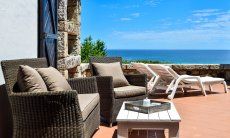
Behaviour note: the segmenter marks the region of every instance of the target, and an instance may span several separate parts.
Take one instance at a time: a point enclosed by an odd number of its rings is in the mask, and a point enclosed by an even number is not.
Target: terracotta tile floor
[[[226,94],[223,89],[222,85],[216,85],[212,88],[214,92],[207,92],[208,96],[203,96],[199,90],[194,91],[189,90],[186,94],[179,93],[175,95],[177,96],[172,100],[174,103],[182,119],[180,126],[180,132],[179,134],[180,138],[230,138],[230,93]],[[117,137],[117,127],[116,125],[110,128],[102,124],[99,130],[95,133],[94,138],[108,138]],[[139,131],[139,136],[137,131],[133,131],[129,137],[134,138],[143,138],[147,137],[147,131]],[[148,138],[155,138],[157,134],[157,138],[164,137],[164,133],[161,131],[148,131]],[[166,100],[166,94],[158,93],[150,98]]]

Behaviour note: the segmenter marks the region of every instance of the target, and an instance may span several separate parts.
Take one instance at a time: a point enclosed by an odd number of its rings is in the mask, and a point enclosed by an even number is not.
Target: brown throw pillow
[[[44,81],[49,91],[63,91],[72,90],[70,86],[64,76],[62,76],[62,74],[56,69],[52,67],[48,67],[50,68],[37,68],[38,73],[40,74]]]
[[[114,87],[118,87],[127,86],[129,85],[129,83],[125,77],[122,70],[121,66],[119,62],[116,62],[112,63],[92,63],[95,70],[97,74],[97,75],[102,76],[112,76],[113,78],[113,83]]]
[[[21,91],[26,92],[43,92],[47,91],[47,89],[46,85],[43,80],[41,76],[39,74],[35,69],[30,67],[26,65],[20,65],[18,70],[17,81],[19,87]]]

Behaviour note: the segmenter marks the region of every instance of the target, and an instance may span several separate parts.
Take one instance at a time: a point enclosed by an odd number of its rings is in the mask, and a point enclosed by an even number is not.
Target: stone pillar
[[[81,5],[81,1],[79,0],[59,0],[58,9],[58,34],[57,55],[57,67],[60,72],[67,78],[70,77],[76,77],[81,76],[81,72],[79,66],[81,61],[80,52],[81,47],[80,38],[80,23]]]
[[[68,3],[67,11],[68,25],[68,36],[69,54],[72,55],[80,55],[81,44],[80,39],[80,30],[81,22],[80,18],[81,12],[81,1],[79,0],[69,0]],[[80,77],[81,75],[80,67],[78,65],[78,68],[77,66],[74,74],[74,70],[71,71],[73,76],[76,77]]]
[[[63,69],[63,65],[61,65],[59,61],[67,57],[68,55],[68,30],[67,13],[67,0],[59,0],[58,7],[58,31],[57,48],[57,58],[58,62],[57,67],[60,72],[67,78],[68,78],[68,72],[64,67]]]

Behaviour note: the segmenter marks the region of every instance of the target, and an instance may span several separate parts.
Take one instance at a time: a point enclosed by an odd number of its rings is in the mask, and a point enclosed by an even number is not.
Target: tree
[[[87,61],[88,63],[91,56],[102,57],[107,55],[106,49],[105,46],[105,42],[100,40],[96,40],[96,41],[95,43],[90,35],[89,37],[85,38],[83,44],[82,42],[81,53],[81,58],[82,62],[86,63]]]

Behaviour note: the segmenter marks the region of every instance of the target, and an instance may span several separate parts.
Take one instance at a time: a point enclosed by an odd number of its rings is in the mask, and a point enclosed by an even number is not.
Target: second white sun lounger
[[[225,88],[225,92],[227,92],[227,87],[226,82],[222,78],[204,77],[197,76],[183,75],[178,75],[174,70],[167,66],[161,65],[148,65],[148,67],[158,75],[159,75],[159,78],[169,83],[169,85],[166,91],[167,94],[170,90],[172,90],[171,94],[168,97],[168,99],[173,99],[176,91],[179,86],[183,88],[183,87],[197,85],[201,88],[202,93],[206,96],[206,94],[204,84],[208,84],[210,87],[212,84],[221,83],[223,84]]]

